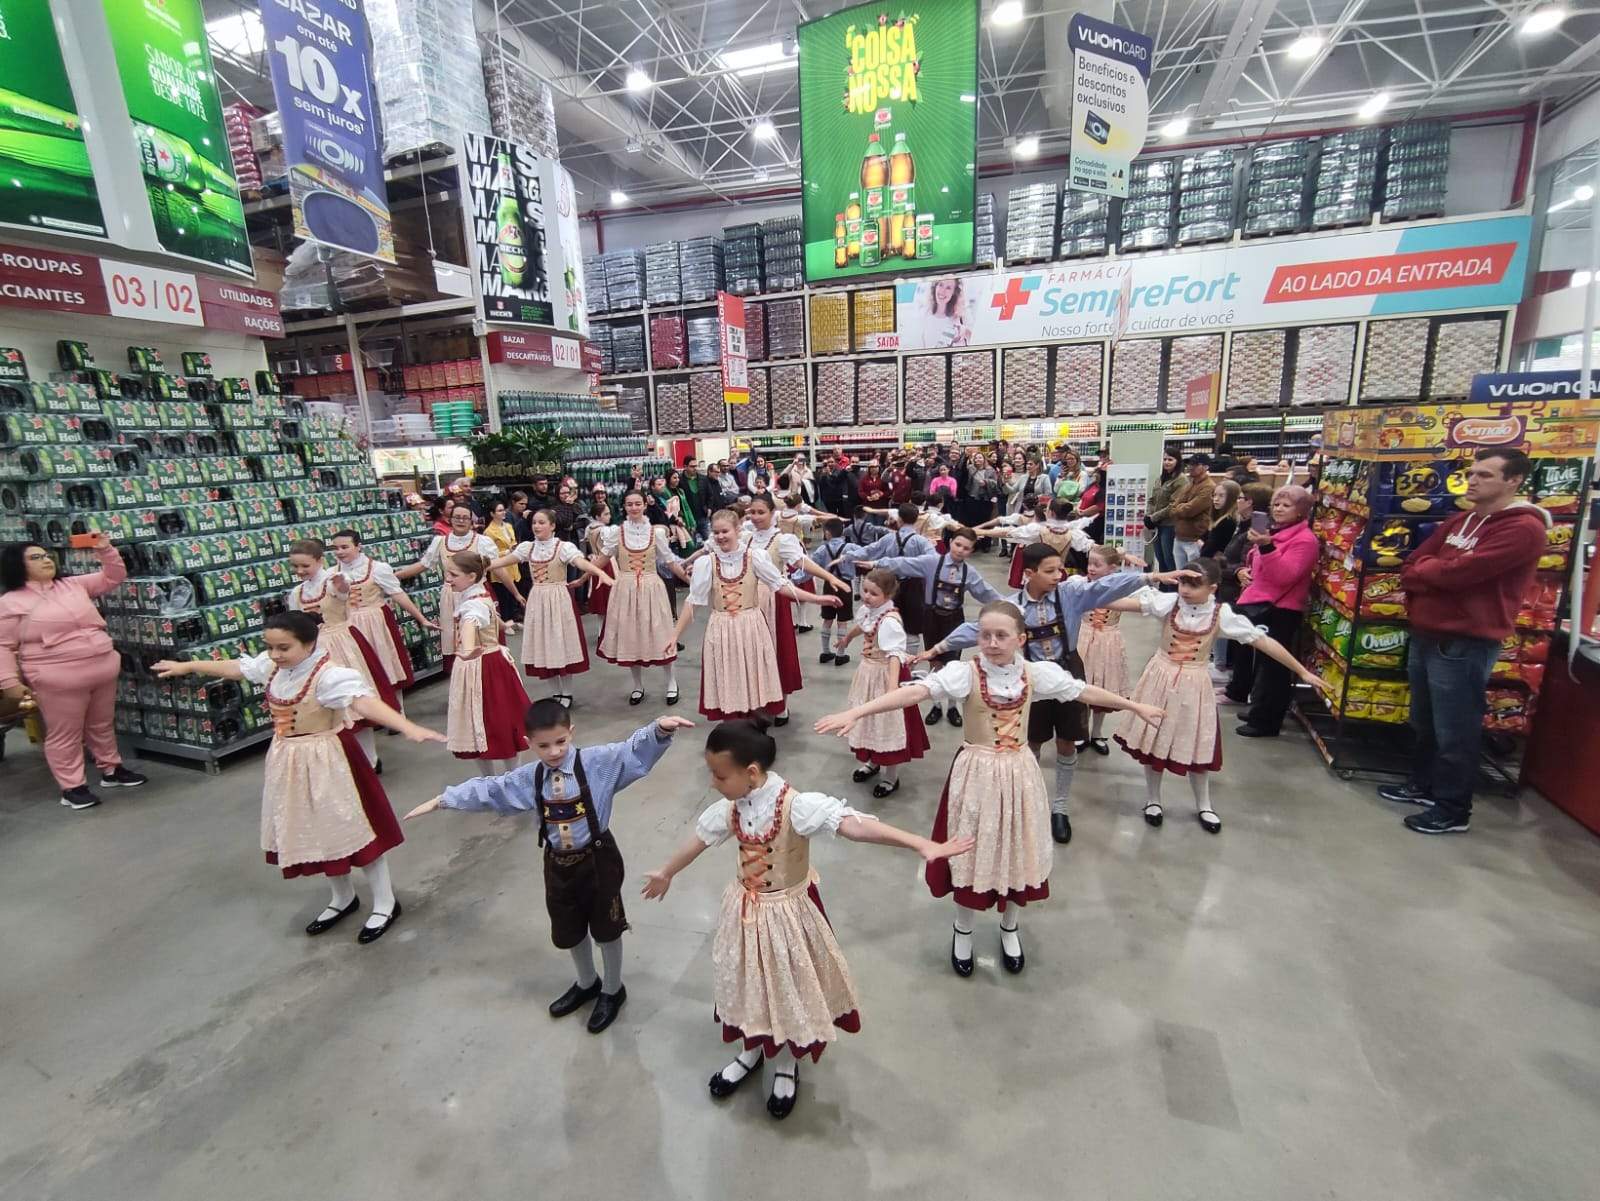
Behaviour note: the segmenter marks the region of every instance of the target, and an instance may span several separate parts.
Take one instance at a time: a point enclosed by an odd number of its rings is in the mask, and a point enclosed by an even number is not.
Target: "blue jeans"
[[[1157,526],[1154,548],[1156,560],[1160,571],[1173,571],[1176,565],[1174,559],[1175,527],[1169,524]]]
[[[1410,721],[1416,736],[1412,783],[1427,790],[1439,811],[1446,816],[1465,818],[1470,815],[1473,787],[1478,771],[1482,723],[1486,705],[1485,690],[1500,649],[1499,640],[1462,637],[1440,638],[1413,631],[1409,649]]]

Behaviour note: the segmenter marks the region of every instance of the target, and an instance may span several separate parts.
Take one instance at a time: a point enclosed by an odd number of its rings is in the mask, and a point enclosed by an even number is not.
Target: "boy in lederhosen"
[[[574,745],[571,712],[552,698],[531,704],[525,724],[536,761],[499,776],[475,778],[454,786],[405,815],[410,819],[438,808],[506,814],[538,811],[540,844],[543,848],[546,899],[554,945],[571,953],[577,981],[548,1008],[552,1017],[564,1016],[595,1000],[586,1028],[598,1034],[614,1021],[627,996],[622,981],[622,934],[628,926],[621,896],[625,865],[609,826],[615,794],[648,774],[670,745],[672,732],[694,725],[685,718],[664,716],[634,732],[627,740],[580,749]],[[593,954],[594,943],[601,949],[602,971],[597,976]]]

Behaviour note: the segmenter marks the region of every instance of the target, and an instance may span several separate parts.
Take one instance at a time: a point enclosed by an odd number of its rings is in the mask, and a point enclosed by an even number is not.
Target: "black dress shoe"
[[[1104,738],[1095,738],[1090,740],[1089,745],[1095,752],[1103,756],[1109,756],[1109,748],[1108,741]]]
[[[634,690],[629,694],[628,702],[630,706],[636,706],[643,702],[644,696],[643,690]]]
[[[1145,806],[1143,814],[1145,822],[1152,827],[1158,828],[1162,825],[1164,820],[1162,806],[1152,803]]]
[[[774,727],[782,727],[787,725],[791,717],[787,714],[773,718],[772,723]]]
[[[872,795],[876,798],[882,799],[896,793],[900,787],[900,782],[897,778],[894,782],[881,781],[872,788]]]
[[[758,1070],[761,1062],[758,1058],[756,1065],[745,1068],[741,1061],[740,1066],[744,1068],[743,1074],[734,1080],[730,1080],[723,1074],[727,1069],[721,1069],[712,1075],[709,1082],[709,1090],[712,1096],[719,1099],[732,1095],[749,1077]]]
[[[619,985],[618,991],[613,994],[600,992],[587,1023],[587,1030],[592,1034],[598,1034],[607,1028],[616,1018],[627,997],[625,985]]]
[[[600,995],[601,981],[597,978],[590,986],[585,987],[575,983],[559,998],[549,1004],[548,1010],[552,1018],[564,1017],[575,1011],[591,1000]]]
[[[359,897],[352,899],[349,905],[340,910],[333,916],[327,919],[318,918],[309,923],[304,930],[308,936],[315,936],[325,932],[335,926],[346,917],[356,912],[360,907]]]
[[[925,726],[930,726],[938,724],[942,719],[944,715],[942,706],[935,705],[924,717],[924,722]]]
[[[1019,941],[1019,954],[1013,957],[1005,953],[1002,945],[1001,961],[1004,970],[1010,974],[1020,974],[1025,968],[1025,955],[1020,949],[1020,939]]]
[[[1235,734],[1240,737],[1253,738],[1269,738],[1279,736],[1277,732],[1263,730],[1246,723],[1236,727]]]
[[[383,766],[381,758],[373,764],[374,774],[380,776],[383,774]]]
[[[675,705],[679,702],[680,696],[678,689],[675,688],[665,694],[665,703],[670,706]]]
[[[852,780],[857,783],[864,782],[878,775],[881,769],[878,765],[867,764],[856,768],[852,774]]]
[[[774,1086],[777,1078],[787,1076],[793,1080],[796,1090],[787,1097],[779,1098],[775,1093],[769,1094],[766,1107],[770,1115],[776,1120],[781,1120],[787,1117],[793,1110],[798,1098],[798,1084],[799,1066],[797,1061],[790,1072],[775,1071]]]
[[[823,664],[832,664],[835,660],[835,654],[831,652],[824,652],[819,655],[818,663]]]
[[[835,666],[842,666],[848,664],[852,657],[847,653],[835,654],[833,661]]]
[[[959,728],[965,724],[960,709],[952,707],[947,714],[947,720],[950,726]]]
[[[1219,833],[1222,826],[1220,819],[1215,812],[1209,809],[1204,809],[1197,812],[1197,820],[1207,832],[1213,834]]]
[[[973,974],[974,963],[971,957],[963,959],[957,957],[955,949],[955,941],[957,932],[953,927],[951,955],[951,964],[956,974],[961,977],[968,978]]]
[[[368,944],[380,939],[402,914],[403,909],[397,898],[392,911],[385,919],[382,925],[375,927],[363,927],[358,936],[358,944]]]
[[[1069,815],[1065,813],[1051,813],[1051,832],[1053,840],[1057,843],[1064,845],[1070,843],[1072,836],[1072,830]]]
[[[796,625],[794,628],[796,634],[803,634],[811,632],[814,630],[814,626],[808,624],[806,625]]]

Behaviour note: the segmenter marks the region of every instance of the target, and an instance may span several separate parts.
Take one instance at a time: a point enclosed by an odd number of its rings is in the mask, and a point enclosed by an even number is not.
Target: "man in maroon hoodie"
[[[1379,788],[1380,798],[1428,807],[1403,819],[1408,829],[1429,834],[1463,832],[1469,828],[1473,784],[1477,776],[1486,687],[1502,641],[1511,633],[1522,600],[1534,579],[1537,561],[1545,549],[1550,518],[1544,510],[1516,496],[1531,471],[1530,459],[1518,449],[1491,448],[1478,451],[1467,472],[1469,511],[1445,521],[1407,559],[1400,577],[1408,598],[1411,639],[1409,652],[1410,720],[1416,735],[1412,777],[1406,784]]]

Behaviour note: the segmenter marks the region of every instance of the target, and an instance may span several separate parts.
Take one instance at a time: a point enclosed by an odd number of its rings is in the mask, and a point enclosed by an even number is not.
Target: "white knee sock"
[[[1149,767],[1144,768],[1146,796],[1146,805],[1154,804],[1159,806],[1163,773],[1157,771]]]
[[[796,1094],[799,1065],[799,1054],[791,1053],[791,1058],[782,1066],[781,1070],[775,1070],[771,1096],[780,1099],[792,1098]]]
[[[375,928],[383,925],[385,920],[393,913],[396,903],[386,854],[365,867],[363,871],[373,892],[372,915],[367,919],[366,926]]]
[[[1215,811],[1210,802],[1209,795],[1209,787],[1210,773],[1191,771],[1188,777],[1197,813],[1204,810]]]
[[[1103,727],[1107,712],[1103,710],[1091,710],[1091,721],[1090,736],[1092,740],[1098,740],[1102,738]]]
[[[1074,776],[1078,757],[1075,749],[1070,755],[1062,755],[1058,745],[1054,777],[1055,787],[1051,805],[1052,814],[1065,814],[1069,812],[1069,804]]]
[[[498,774],[495,769],[494,761],[486,758],[479,758],[472,761],[476,774],[482,777],[487,777]]]
[[[356,732],[356,738],[366,755],[370,764],[375,767],[379,758],[377,748],[375,731],[369,727]]]
[[[887,765],[882,769],[883,780],[891,785],[897,783],[898,779],[899,765],[896,764],[892,765]]]
[[[599,943],[602,961],[602,991],[610,995],[616,994],[622,988],[622,940],[620,936],[614,940]]]
[[[972,932],[979,912],[955,902],[954,939],[953,952],[958,959],[970,959],[972,955]]]
[[[664,679],[664,691],[667,693],[675,693],[679,690],[675,674],[675,663],[670,662],[663,667]]]
[[[1020,907],[1014,904],[1008,904],[1000,916],[1001,945],[1005,954],[1014,957],[1019,956],[1022,952],[1018,928],[1020,920]]]
[[[634,666],[629,668],[631,676],[634,691],[643,691],[643,670],[641,666]]]
[[[331,892],[327,908],[319,916],[319,920],[328,920],[349,906],[356,896],[354,883],[350,875],[346,874],[327,877]]]
[[[590,988],[598,979],[593,960],[591,938],[586,934],[581,942],[569,950],[574,966],[577,984],[582,988]]]

